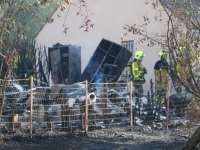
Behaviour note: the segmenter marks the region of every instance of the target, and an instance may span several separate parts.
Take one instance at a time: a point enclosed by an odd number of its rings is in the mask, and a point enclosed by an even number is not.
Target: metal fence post
[[[168,125],[169,115],[169,104],[170,90],[170,83],[168,79],[167,88],[168,88],[167,95],[167,104],[166,117],[166,129],[168,129]]]
[[[130,128],[131,132],[133,128],[133,119],[132,106],[132,81],[130,81]]]
[[[33,108],[32,110],[33,106],[33,76],[31,76],[30,79],[30,136],[32,139],[32,112]]]
[[[87,136],[88,134],[88,96],[87,98],[88,94],[88,82],[86,79],[85,84],[85,132]]]

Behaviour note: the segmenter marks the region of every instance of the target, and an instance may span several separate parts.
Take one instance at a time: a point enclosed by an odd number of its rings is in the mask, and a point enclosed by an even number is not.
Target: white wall
[[[155,21],[154,17],[157,12],[153,8],[153,6],[149,3],[147,6],[145,3],[146,0],[86,0],[87,6],[90,10],[89,15],[89,19],[94,23],[94,28],[90,28],[88,32],[84,32],[82,28],[78,28],[82,25],[83,17],[79,15],[79,16],[76,15],[77,11],[77,7],[71,6],[71,7],[65,23],[68,28],[67,35],[63,33],[63,29],[64,17],[67,13],[67,9],[62,13],[59,8],[52,16],[54,23],[47,23],[39,33],[36,37],[37,42],[48,47],[58,42],[62,44],[66,44],[77,45],[81,46],[82,71],[83,71],[92,55],[102,38],[121,44],[121,36],[126,40],[133,40],[137,42],[140,36],[129,33],[125,36],[124,35],[125,31],[124,31],[123,27],[125,23],[130,24],[137,24],[139,25],[144,23],[143,15],[145,15],[150,18],[151,22],[147,27],[147,31],[150,33],[160,33],[166,31],[166,26],[160,23]],[[145,84],[145,88],[149,90],[149,81],[153,76],[153,69],[155,62],[159,59],[158,54],[160,47],[157,46],[149,48],[146,43],[143,44],[135,45],[135,50],[141,50],[145,52],[146,56],[143,61],[143,65],[148,69],[148,75],[146,77],[147,84]],[[61,15],[62,17],[58,19],[57,14]],[[94,15],[90,15],[91,11]],[[165,16],[162,17],[165,18]]]

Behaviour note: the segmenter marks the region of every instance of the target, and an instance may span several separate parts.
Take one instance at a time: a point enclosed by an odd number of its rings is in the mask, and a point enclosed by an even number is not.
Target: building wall
[[[152,77],[154,79],[153,73],[153,69],[155,62],[159,59],[158,54],[160,47],[156,46],[152,47],[148,47],[146,42],[141,44],[137,44],[137,42],[141,37],[138,35],[133,35],[131,32],[124,36],[125,31],[122,27],[126,24],[134,25],[133,24],[141,25],[144,24],[144,20],[143,16],[149,17],[151,22],[146,28],[147,32],[152,33],[159,33],[166,32],[166,26],[159,22],[160,21],[155,21],[155,15],[159,13],[154,9],[150,2],[147,6],[145,3],[146,0],[85,0],[87,4],[89,10],[88,15],[94,25],[94,28],[89,28],[89,32],[85,32],[83,28],[79,28],[82,24],[83,20],[83,16],[77,15],[78,8],[72,5],[68,14],[64,22],[64,17],[68,11],[67,9],[63,12],[58,8],[51,18],[53,18],[55,22],[45,24],[43,28],[36,37],[38,43],[49,47],[58,42],[62,44],[66,44],[77,45],[81,46],[81,65],[82,63],[81,70],[83,71],[92,55],[102,38],[121,44],[121,37],[123,37],[123,40],[134,40],[134,51],[140,50],[144,51],[146,56],[143,60],[143,65],[147,68],[148,72],[146,76],[146,80],[145,89],[149,90],[149,82]],[[67,29],[67,34],[63,34],[63,27],[62,27],[65,22]],[[162,18],[165,20],[164,12]],[[93,13],[93,15],[90,14]]]

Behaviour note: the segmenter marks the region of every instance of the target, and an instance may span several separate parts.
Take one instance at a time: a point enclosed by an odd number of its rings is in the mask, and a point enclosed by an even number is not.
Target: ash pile
[[[115,83],[101,83],[88,84],[89,88],[88,94],[86,88],[87,87],[85,83],[76,83],[72,85],[64,85],[60,84],[49,87],[35,87],[33,93],[33,110],[32,114],[33,126],[34,131],[38,132],[47,130],[54,131],[66,131],[83,130],[85,129],[86,113],[88,114],[88,124],[89,130],[116,127],[129,127],[131,119],[135,125],[142,126],[147,124],[152,126],[152,128],[163,128],[166,123],[166,107],[162,106],[158,107],[149,96],[135,97],[137,96],[132,95],[132,113],[133,111],[132,120],[130,117],[130,90],[129,92],[130,83],[122,82]],[[1,121],[2,129],[7,133],[11,133],[17,129],[21,128],[22,131],[28,132],[30,117],[30,89],[25,89],[20,85],[14,82],[10,82],[10,86],[6,89],[6,93],[4,99],[3,115]],[[187,108],[191,101],[192,95],[189,93],[181,93],[170,96],[170,106],[169,125],[185,125],[188,121],[188,120],[181,119],[191,111]],[[86,98],[88,103],[88,113],[85,111]]]
[[[44,120],[47,119],[47,128],[52,130],[52,128],[67,131],[71,131],[75,129],[85,130],[85,122],[86,120],[85,115],[88,115],[88,125],[89,129],[97,129],[113,127],[126,127],[130,126],[130,121],[133,121],[133,124],[138,126],[149,125],[153,128],[158,129],[165,128],[167,118],[166,115],[166,105],[160,105],[155,102],[156,97],[152,99],[149,95],[140,97],[136,97],[133,93],[130,98],[130,83],[122,82],[118,82],[114,83],[93,83],[88,84],[89,88],[88,93],[85,87],[88,87],[84,84],[78,83],[71,85],[56,85],[51,87],[49,93],[48,91],[45,97],[50,97],[45,101],[37,100],[37,103],[44,105]],[[192,111],[188,108],[190,107],[192,100],[192,94],[188,93],[179,93],[170,96],[169,113],[169,118],[168,125],[171,126],[185,125],[189,120],[182,119]],[[86,98],[88,103],[88,110],[86,113],[86,102]],[[41,91],[42,87],[35,90],[37,91]],[[130,102],[132,98],[132,107]],[[131,116],[131,111],[132,113],[132,119]]]

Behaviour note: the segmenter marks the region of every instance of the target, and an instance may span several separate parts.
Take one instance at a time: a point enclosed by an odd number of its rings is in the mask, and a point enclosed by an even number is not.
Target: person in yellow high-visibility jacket
[[[155,90],[156,94],[160,95],[161,100],[160,104],[164,103],[166,96],[167,87],[168,77],[169,65],[166,59],[167,59],[167,53],[163,50],[162,49],[159,53],[160,60],[158,60],[155,64],[154,68],[155,82],[156,82],[155,85]]]
[[[140,51],[137,51],[135,55],[134,61],[133,61],[131,65],[132,75],[133,84],[134,88],[134,93],[135,91],[136,96],[141,97],[139,96],[143,95],[143,85],[145,82],[144,74],[147,74],[147,72],[146,68],[144,68],[141,62],[142,62],[144,56],[145,56],[144,52]]]

